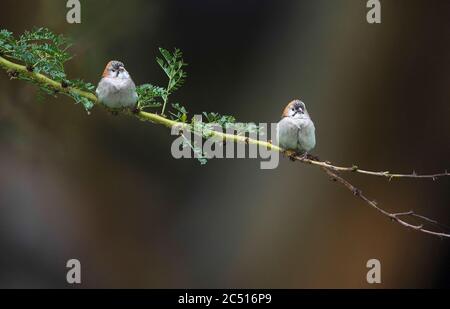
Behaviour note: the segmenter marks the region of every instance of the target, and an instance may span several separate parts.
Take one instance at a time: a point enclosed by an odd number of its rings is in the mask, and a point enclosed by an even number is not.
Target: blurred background
[[[276,170],[261,170],[256,159],[212,160],[204,167],[195,160],[174,160],[169,152],[173,138],[166,128],[123,116],[115,117],[98,107],[88,116],[81,106],[64,97],[36,100],[36,89],[26,82],[10,81],[3,70],[0,74],[0,288],[66,288],[66,261],[79,258],[82,266],[82,288],[415,288],[450,287],[450,241],[404,229],[367,206],[338,184],[332,183],[321,170],[284,159]],[[433,0],[382,1],[382,24],[372,26],[366,22],[366,1],[348,0],[270,1],[266,0],[170,1],[82,1],[82,24],[72,26],[66,22],[66,0],[2,0],[0,26],[18,34],[35,26],[44,26],[75,40],[71,52],[76,55],[66,68],[70,78],[81,78],[96,84],[108,60],[123,60],[136,83],[167,83],[155,60],[159,47],[180,47],[189,66],[187,83],[173,96],[193,114],[210,111],[233,115],[240,121],[277,122],[286,103],[295,97],[304,100],[317,127],[316,155],[340,165],[356,164],[367,169],[425,173],[440,172],[450,168],[450,1]],[[367,176],[349,175],[345,176],[386,209],[396,212],[413,210],[450,225],[450,179],[388,181]],[[366,262],[373,258],[381,260],[382,284],[373,286],[366,283]]]

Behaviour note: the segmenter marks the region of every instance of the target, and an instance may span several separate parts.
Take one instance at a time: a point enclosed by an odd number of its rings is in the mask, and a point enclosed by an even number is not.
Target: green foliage
[[[171,116],[171,117],[173,120],[181,122],[186,123],[188,119],[188,113],[186,108],[178,103],[174,103],[176,104],[172,104],[172,106],[175,111],[176,112],[170,112]]]
[[[83,91],[92,92],[96,89],[96,86],[90,83],[84,81],[80,79],[76,79],[74,80],[68,80],[66,81],[67,85],[73,88],[75,88]]]
[[[45,28],[38,28],[31,32],[27,31],[16,40],[12,33],[6,30],[1,30],[0,35],[0,49],[3,54],[9,58],[17,60],[26,65],[28,69],[38,73],[42,73],[57,81],[63,81],[66,77],[64,70],[64,63],[72,58],[66,50],[70,47],[69,40],[61,36],[55,35]]]
[[[192,144],[184,135],[182,135],[183,141],[182,147],[184,148],[188,147],[191,148],[194,153],[195,157],[199,162],[202,165],[206,165],[208,161],[208,160],[203,152],[202,148],[198,146],[195,142],[195,140]]]
[[[208,122],[211,123],[216,123],[225,129],[236,122],[236,120],[234,116],[220,115],[219,113],[213,112],[207,113],[209,112],[203,112],[203,114]]]
[[[141,109],[150,108],[161,107],[162,103],[157,101],[162,97],[165,91],[165,89],[161,87],[156,86],[149,84],[144,84],[142,85],[141,85],[136,88],[139,99],[139,106]]]
[[[184,61],[182,57],[182,53],[179,49],[175,49],[173,53],[171,53],[167,50],[163,48],[158,48],[163,58],[157,57],[156,60],[159,65],[163,70],[167,76],[169,80],[167,86],[162,94],[163,106],[161,114],[164,115],[165,109],[168,102],[168,98],[173,92],[177,90],[184,84],[187,74],[183,69],[187,65]]]
[[[169,96],[181,87],[184,83],[187,75],[183,68],[187,65],[182,58],[182,53],[179,49],[175,49],[173,53],[163,48],[159,48],[162,57],[156,57],[157,62],[168,78],[168,83],[166,87],[155,86],[151,84],[145,84],[137,87],[137,91],[139,99],[139,108],[141,109],[162,107],[162,112],[160,113],[164,116],[166,106],[169,101]],[[180,110],[181,106],[178,104],[172,104],[172,107],[176,110],[168,112],[170,113],[172,119],[186,122],[187,118],[187,113]]]
[[[65,72],[64,65],[73,58],[67,51],[71,44],[69,40],[61,35],[56,35],[46,28],[39,28],[26,32],[17,39],[12,33],[6,30],[0,30],[0,56],[15,60],[26,67],[29,72],[40,73],[59,83],[66,91],[46,83],[39,82],[33,75],[17,72],[10,72],[10,76],[38,85],[38,98],[43,98],[46,94],[55,97],[61,93],[69,96],[77,103],[82,104],[88,112],[94,106],[94,102],[81,94],[79,90],[91,93],[96,89],[94,85],[79,79],[69,80]],[[183,60],[182,53],[179,49],[174,49],[173,53],[163,48],[158,48],[162,56],[155,59],[168,78],[167,86],[163,87],[147,84],[140,85],[136,89],[138,96],[138,106],[140,110],[162,107],[163,117],[170,96],[184,84],[187,75],[184,69],[187,65]],[[226,130],[231,128],[238,134],[257,132],[259,128],[253,123],[237,123],[235,117],[213,113],[203,112],[204,122],[198,122],[193,118],[189,120],[187,108],[178,103],[173,103],[169,112],[170,118],[175,121],[189,124],[190,130],[196,134],[200,134],[204,138],[208,138],[213,135],[213,131],[219,129]],[[191,148],[202,165],[207,164],[207,159],[198,145],[190,143],[184,136],[183,146]]]
[[[85,97],[78,94],[74,92],[70,92],[69,95],[74,99],[76,103],[80,103],[84,106],[87,111],[89,111],[93,108],[94,104],[93,102]]]
[[[12,35],[14,34],[6,30],[0,30],[0,54],[5,57],[16,60],[20,63],[26,66],[28,71],[43,74],[67,87],[72,87],[84,91],[93,91],[96,86],[78,79],[76,80],[68,80],[65,71],[64,66],[66,62],[73,58],[67,51],[71,44],[69,40],[61,35],[56,35],[46,28],[37,28],[32,31],[27,31],[17,39]],[[36,84],[39,88],[41,94],[45,93],[53,95],[57,94],[51,86],[37,82],[33,79],[21,74],[17,74],[16,78]],[[73,98],[76,103],[81,103],[88,112],[95,103],[86,98],[82,97],[69,89],[65,94]]]
[[[255,133],[260,132],[260,128],[256,124],[252,123],[237,123],[234,116],[226,115],[222,115],[218,113],[212,112],[208,113],[203,111],[203,115],[206,119],[206,125],[214,123],[220,126],[225,130],[229,129],[233,129],[237,135],[242,135],[248,133]]]

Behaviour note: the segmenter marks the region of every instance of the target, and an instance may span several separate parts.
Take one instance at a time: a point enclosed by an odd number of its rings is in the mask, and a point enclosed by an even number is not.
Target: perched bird
[[[302,154],[307,157],[309,151],[310,151],[314,148],[316,143],[315,136],[315,127],[307,111],[304,103],[299,100],[292,100],[285,108],[283,112],[282,117],[277,126],[278,143],[282,148]]]
[[[100,103],[101,103],[112,109],[117,109],[128,108],[135,109],[137,104],[138,98],[135,85],[129,74],[125,68],[123,63],[118,61],[110,61],[106,66],[101,79],[96,90],[97,97]]]

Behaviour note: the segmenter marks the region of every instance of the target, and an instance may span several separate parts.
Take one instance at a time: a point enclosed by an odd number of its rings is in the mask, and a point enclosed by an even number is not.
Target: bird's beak
[[[293,116],[296,116],[298,114],[303,115],[301,114],[305,114],[304,113],[302,109],[297,109],[299,110],[296,110]]]

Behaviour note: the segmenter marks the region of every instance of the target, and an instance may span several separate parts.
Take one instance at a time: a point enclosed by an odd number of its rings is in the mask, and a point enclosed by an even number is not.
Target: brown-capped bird
[[[114,109],[129,108],[133,109],[137,106],[138,97],[135,85],[129,74],[125,68],[123,63],[119,61],[110,61],[106,66],[101,79],[96,90],[96,92],[99,102],[109,107]]]
[[[306,109],[304,102],[297,100],[292,100],[285,108],[283,112],[282,117],[277,126],[278,141],[280,146],[284,149],[304,154],[305,158],[310,150],[311,151],[316,145],[315,132],[315,126]]]

